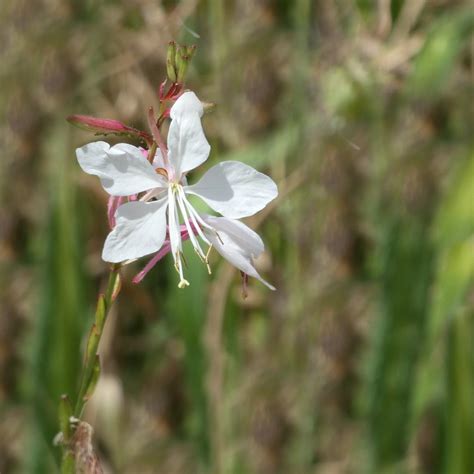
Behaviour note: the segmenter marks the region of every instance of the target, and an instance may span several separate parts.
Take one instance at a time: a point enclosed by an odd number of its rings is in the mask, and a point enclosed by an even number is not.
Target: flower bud
[[[150,144],[152,140],[148,134],[132,127],[127,126],[118,120],[98,118],[84,115],[70,115],[66,120],[73,125],[84,130],[90,131],[96,134],[104,134],[102,135],[112,134],[120,136],[127,136],[141,139]]]
[[[167,75],[170,81],[174,83],[177,81],[176,68],[176,44],[174,41],[170,41],[168,45],[166,65],[167,67]]]
[[[102,132],[106,133],[115,132],[123,133],[128,131],[129,127],[119,121],[111,119],[106,119],[98,118],[90,116],[82,115],[72,115],[67,117],[67,121],[72,124],[80,128],[88,131],[97,132]]]
[[[184,45],[178,45],[176,51],[175,60],[177,72],[177,83],[184,83],[185,78],[188,66],[191,60],[195,53],[196,49],[195,45],[188,46]]]

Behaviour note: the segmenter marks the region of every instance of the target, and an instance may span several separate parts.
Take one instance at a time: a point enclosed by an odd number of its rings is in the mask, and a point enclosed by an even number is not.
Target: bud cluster
[[[196,50],[196,45],[187,46],[178,44],[174,41],[170,41],[168,46],[167,55],[167,75],[169,80],[173,83],[183,84],[187,71],[188,66]]]

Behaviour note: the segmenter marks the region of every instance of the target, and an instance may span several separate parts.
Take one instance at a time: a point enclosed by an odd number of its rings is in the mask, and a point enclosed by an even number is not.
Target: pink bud
[[[67,117],[67,121],[73,125],[77,126],[79,128],[99,134],[105,134],[126,135],[145,140],[148,144],[152,142],[152,138],[147,133],[128,126],[119,121],[111,119],[106,119],[83,115],[76,115],[78,114]]]

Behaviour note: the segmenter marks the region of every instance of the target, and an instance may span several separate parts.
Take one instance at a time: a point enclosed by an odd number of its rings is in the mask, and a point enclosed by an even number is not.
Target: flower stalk
[[[75,405],[73,410],[69,397],[65,394],[61,398],[59,412],[61,435],[61,444],[63,448],[63,457],[61,467],[61,474],[73,474],[76,472],[75,467],[75,455],[73,443],[75,431],[75,424],[81,417],[86,403],[92,396],[98,381],[100,374],[100,358],[97,352],[107,317],[113,304],[119,293],[121,288],[120,271],[120,265],[113,265],[110,271],[106,291],[99,295],[95,314],[95,318],[88,336],[82,369],[81,373],[80,386]]]
[[[97,381],[98,361],[98,356],[97,352],[105,323],[111,307],[117,296],[120,291],[120,280],[119,265],[113,265],[109,275],[107,287],[105,294],[101,294],[98,299],[95,316],[95,320],[90,331],[87,343],[81,379],[81,384],[74,411],[74,417],[79,418],[82,414],[85,404],[92,394],[93,390]],[[95,385],[91,387],[91,382]]]

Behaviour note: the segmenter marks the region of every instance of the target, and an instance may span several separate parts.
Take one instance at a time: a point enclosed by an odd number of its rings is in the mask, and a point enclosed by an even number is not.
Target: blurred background
[[[0,9],[0,117],[0,473],[56,473],[60,450],[51,443],[58,429],[57,408],[60,393],[76,394],[82,346],[92,321],[96,295],[107,279],[108,267],[99,258],[107,231],[106,196],[98,180],[79,171],[74,149],[96,138],[69,125],[64,117],[76,113],[116,119],[146,130],[146,108],[157,103],[156,88],[166,76],[165,54],[170,39],[199,46],[188,75],[188,85],[204,100],[218,105],[202,119],[213,153],[205,168],[221,160],[238,159],[270,175],[279,184],[280,198],[247,223],[261,234],[268,248],[257,269],[279,289],[272,293],[254,279],[250,282],[248,299],[242,299],[239,274],[215,254],[212,277],[190,252],[187,290],[179,290],[171,260],[167,257],[137,286],[130,282],[144,260],[125,268],[123,289],[109,319],[101,347],[103,375],[85,416],[95,429],[94,442],[106,473],[220,474],[471,473],[474,469],[474,5],[471,1],[453,0],[167,0],[3,0]]]

